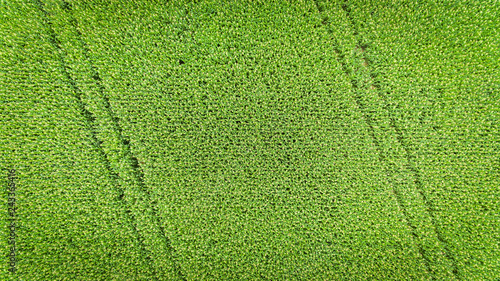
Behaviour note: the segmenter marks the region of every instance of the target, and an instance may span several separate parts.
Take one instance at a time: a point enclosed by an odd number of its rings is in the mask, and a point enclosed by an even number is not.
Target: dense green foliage
[[[88,120],[66,72],[60,50],[54,48],[54,37],[37,6],[30,4],[14,5],[9,7],[3,7],[2,20],[3,55],[2,68],[8,75],[2,75],[1,89],[2,105],[2,168],[16,171],[15,183],[16,187],[16,263],[13,274],[6,255],[2,255],[2,269],[0,279],[6,280],[10,277],[14,280],[59,280],[78,276],[82,280],[109,278],[122,279],[127,276],[147,279],[152,273],[138,244],[131,219],[120,201],[116,181],[106,168],[106,162],[94,136],[94,130]],[[2,246],[8,239],[7,231],[2,230]],[[3,191],[2,202],[7,201],[7,192]],[[10,247],[1,247],[4,252],[10,251]],[[4,214],[2,226],[8,218]],[[2,171],[2,176],[7,177],[7,172]]]
[[[444,1],[440,3],[413,1],[245,1],[186,3],[179,1],[3,1],[0,5],[0,163],[1,169],[0,280],[238,280],[243,279],[302,280],[433,280],[494,280],[500,278],[499,136],[500,104],[500,7],[499,3]],[[7,209],[15,203],[15,213]]]
[[[366,58],[370,61],[369,70],[391,117],[411,172],[411,177],[424,198],[426,207],[433,218],[433,227],[439,236],[447,258],[454,263],[455,276],[462,279],[479,280],[496,279],[500,274],[500,250],[499,246],[500,222],[500,184],[499,169],[500,135],[499,125],[500,115],[500,8],[497,2],[475,1],[464,3],[450,1],[437,5],[431,2],[418,3],[410,1],[391,5],[390,1],[359,1],[348,6],[354,23],[357,27],[359,43],[366,46]]]

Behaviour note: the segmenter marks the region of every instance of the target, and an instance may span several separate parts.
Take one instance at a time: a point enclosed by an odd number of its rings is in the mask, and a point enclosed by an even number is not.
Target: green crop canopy
[[[500,2],[495,0],[454,1],[330,0],[273,1],[255,0],[228,1],[72,0],[0,0],[0,280],[496,280],[500,278]]]

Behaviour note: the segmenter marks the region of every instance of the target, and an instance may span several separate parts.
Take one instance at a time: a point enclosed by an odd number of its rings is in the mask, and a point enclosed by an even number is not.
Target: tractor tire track
[[[99,95],[102,100],[104,108],[108,118],[112,121],[111,124],[118,140],[121,144],[124,154],[125,162],[129,164],[127,168],[133,176],[135,183],[145,195],[145,199],[150,205],[153,219],[155,220],[154,223],[158,230],[160,238],[168,251],[172,257],[175,271],[180,280],[186,280],[179,266],[176,261],[176,251],[167,235],[165,230],[161,223],[157,204],[153,203],[150,191],[147,187],[144,181],[144,174],[138,159],[133,153],[129,139],[123,135],[123,130],[120,125],[120,120],[114,112],[97,68],[90,56],[90,51],[87,43],[83,40],[83,36],[79,29],[77,21],[73,14],[72,7],[70,3],[64,0],[62,0],[62,8],[69,16],[70,23],[73,30],[76,33],[78,42],[83,52],[85,60],[89,63],[91,71],[90,75],[96,86]]]
[[[450,250],[447,242],[444,238],[435,217],[435,208],[424,192],[420,172],[416,169],[414,164],[415,160],[410,151],[409,147],[405,142],[402,133],[390,111],[387,106],[386,110],[387,110],[389,114],[390,125],[396,133],[396,137],[400,145],[404,149],[407,169],[412,172],[414,184],[423,200],[427,210],[428,215],[429,215],[438,239],[444,247],[446,256],[452,263],[453,267],[452,271],[456,278],[460,280],[457,263]],[[360,46],[361,42],[358,38],[358,33],[359,33],[355,27],[354,20],[350,9],[348,5],[348,1],[346,0],[342,6],[348,17],[351,25],[353,27],[354,35],[358,41],[358,46]],[[378,95],[383,101],[385,105],[388,105],[387,98],[380,93],[380,86],[375,83],[371,83],[371,86],[375,88]],[[368,69],[369,63],[364,54],[363,57],[363,63]],[[375,79],[373,72],[370,72],[370,77],[372,81]],[[366,47],[363,47],[363,54],[365,51]],[[400,105],[396,104],[394,105],[398,106]]]
[[[384,111],[380,117],[380,112],[370,108],[368,93],[372,91],[376,91],[378,96],[381,100],[381,104],[387,105],[387,101],[380,95],[379,87],[374,82],[374,74],[369,71],[369,63],[365,54],[366,48],[360,39],[348,1],[344,1],[340,6],[348,20],[354,41],[354,49],[353,50],[341,50],[341,45],[334,48],[339,58],[339,62],[343,71],[349,80],[354,93],[352,97],[360,110],[364,120],[368,127],[368,133],[373,141],[377,151],[379,161],[386,164],[385,172],[392,187],[392,192],[397,202],[398,207],[403,215],[418,251],[424,262],[426,270],[430,273],[432,279],[436,279],[432,262],[423,244],[420,242],[421,238],[419,227],[412,220],[413,215],[409,211],[410,206],[407,201],[412,199],[406,197],[400,187],[402,183],[397,181],[393,176],[402,172],[397,166],[388,159],[390,150],[384,149],[383,143],[388,141],[384,138],[380,138],[381,133],[377,134],[375,127],[379,128],[379,122],[383,122],[384,116],[388,120],[388,124],[390,129],[394,130],[398,146],[402,147],[405,153],[402,157],[406,160],[405,167],[409,172],[407,177],[411,178],[425,206],[425,211],[430,219],[433,229],[438,241],[443,247],[446,258],[452,263],[452,273],[456,279],[460,279],[457,273],[456,262],[451,255],[446,243],[441,234],[437,226],[433,212],[434,209],[425,195],[421,184],[420,175],[413,165],[411,155],[408,148],[404,142],[401,131],[396,125],[394,118],[390,113],[386,105],[382,109]],[[314,0],[314,3],[320,15],[324,9],[319,0]],[[326,20],[322,20],[322,24],[327,24]],[[389,132],[382,132],[386,134]]]
[[[453,274],[456,279],[460,280],[457,263],[452,254],[447,242],[444,238],[435,217],[435,208],[424,192],[420,173],[415,167],[414,163],[415,159],[413,158],[408,146],[405,142],[401,130],[397,125],[394,117],[388,107],[387,98],[380,93],[380,86],[373,82],[375,79],[375,75],[369,69],[369,63],[365,55],[366,47],[362,45],[362,42],[359,38],[359,33],[356,27],[352,12],[347,0],[345,0],[342,6],[353,30],[353,35],[357,41],[356,43],[363,65],[369,73],[369,87],[375,90],[377,94],[382,100],[386,107],[384,108],[388,114],[390,127],[395,131],[397,141],[404,151],[404,156],[406,161],[405,166],[411,172],[415,186],[425,205],[425,208],[430,218],[433,228],[438,240],[442,245],[445,251],[444,253],[447,259],[451,261]],[[398,201],[402,207],[405,217],[409,217],[408,211],[402,206],[402,199],[397,189],[395,187],[394,192]],[[429,260],[426,256],[425,250],[419,242],[418,244],[419,250],[426,261],[426,265],[429,270],[431,270]],[[416,227],[411,224],[409,220],[407,220],[413,235],[416,239],[418,236],[415,231]],[[358,95],[356,98],[358,104],[363,108]],[[354,88],[358,88],[358,84],[353,84]],[[369,125],[372,132],[373,132],[373,128]]]
[[[91,112],[85,108],[86,106],[82,98],[82,92],[78,87],[75,80],[70,75],[63,55],[64,51],[62,48],[50,21],[48,12],[45,10],[44,5],[40,0],[34,0],[34,4],[36,5],[43,16],[43,22],[47,30],[49,36],[49,40],[54,49],[59,53],[58,57],[60,65],[60,70],[73,92],[73,96],[76,100],[78,109],[84,118],[87,128],[90,133],[92,142],[101,160],[108,171],[117,187],[118,199],[122,204],[126,216],[127,222],[131,227],[137,241],[141,254],[145,259],[151,270],[155,279],[158,280],[157,274],[156,270],[152,267],[152,262],[151,255],[147,251],[144,240],[138,231],[137,220],[131,212],[128,204],[123,199],[124,189],[118,181],[119,175],[115,172],[113,170],[106,154],[102,146],[102,141],[97,137],[97,133],[95,127],[95,118]]]

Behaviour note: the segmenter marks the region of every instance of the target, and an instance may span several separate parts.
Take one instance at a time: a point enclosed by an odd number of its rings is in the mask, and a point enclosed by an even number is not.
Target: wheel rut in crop
[[[62,0],[62,8],[70,15],[70,22],[74,31],[77,35],[77,39],[83,52],[85,58],[89,64],[91,69],[91,76],[96,86],[104,107],[109,119],[112,120],[111,124],[125,153],[126,163],[129,163],[128,169],[134,176],[136,184],[137,184],[146,197],[146,201],[150,204],[154,224],[158,229],[160,238],[172,256],[175,256],[175,248],[171,245],[171,241],[166,234],[165,230],[161,223],[158,213],[158,206],[153,201],[151,197],[150,191],[147,187],[144,181],[144,174],[137,158],[132,151],[130,140],[125,137],[121,128],[119,119],[114,112],[97,68],[91,58],[89,48],[86,43],[82,38],[83,37],[78,27],[78,23],[72,13],[72,7],[70,3],[64,0]],[[180,268],[173,257],[174,269],[177,275],[182,280],[186,280]]]
[[[355,91],[362,86],[366,89],[374,90],[380,98],[385,106],[384,110],[388,112],[389,125],[395,132],[396,138],[399,144],[404,150],[405,165],[411,174],[413,182],[418,192],[421,197],[437,238],[443,247],[445,256],[452,263],[452,272],[455,278],[460,280],[456,261],[451,253],[447,243],[443,236],[435,217],[435,209],[431,201],[426,196],[421,179],[421,174],[415,166],[415,160],[411,153],[409,148],[405,141],[401,130],[396,123],[395,119],[388,105],[387,97],[381,93],[380,85],[374,83],[376,77],[373,72],[369,69],[370,64],[366,56],[366,52],[367,46],[363,45],[353,17],[351,9],[347,0],[341,5],[349,21],[353,35],[356,40],[356,51],[359,55],[358,60],[361,60],[361,68],[365,68],[368,73],[368,80],[364,81],[365,85],[360,85],[357,80],[351,78],[351,83]],[[405,217],[409,218],[409,214],[401,194],[401,191],[396,188],[396,183],[392,182],[394,194]],[[425,250],[420,243],[416,242],[420,253],[425,260],[427,269],[432,273],[431,265]],[[363,114],[370,129],[370,134],[374,140],[376,139],[373,128],[370,115]],[[412,231],[412,234],[416,240],[418,236],[416,230],[416,226],[411,223],[409,219],[407,219],[408,225]],[[359,93],[354,96],[357,104],[362,109],[366,108],[362,101]],[[375,141],[381,162],[385,160],[379,144]],[[345,61],[342,65],[346,74],[348,74]],[[393,166],[392,162],[386,161],[391,166]],[[344,56],[340,58],[344,61]],[[397,103],[395,106],[400,107]]]
[[[439,256],[434,248],[424,243],[423,235],[433,239],[442,246],[442,251],[450,263],[449,268],[455,278],[459,280],[456,263],[451,255],[446,243],[441,234],[437,225],[431,202],[427,198],[423,190],[420,174],[415,167],[408,147],[404,141],[401,130],[397,125],[388,107],[385,97],[381,95],[379,86],[375,83],[375,74],[370,71],[366,51],[367,47],[361,40],[348,0],[338,6],[343,10],[352,36],[349,49],[338,42],[334,49],[337,54],[342,69],[350,82],[353,93],[353,98],[368,128],[367,132],[373,142],[376,149],[379,162],[385,166],[384,170],[398,207],[404,218],[415,245],[431,278],[436,279],[436,270],[443,270],[447,272],[446,265],[442,268],[434,264],[434,260]],[[405,162],[403,170],[392,161],[396,155]],[[324,9],[320,0],[313,1],[321,15]],[[422,229],[425,221],[430,221],[433,230]],[[405,195],[409,190],[406,189],[416,189],[418,196]],[[420,213],[413,214],[414,204],[419,204]],[[405,177],[409,182],[401,183],[400,175]],[[321,24],[328,25],[326,15]],[[422,215],[427,218],[421,221],[418,214]],[[402,150],[393,150],[400,146]]]
[[[65,82],[69,84],[76,102],[76,106],[83,117],[87,128],[90,133],[91,140],[101,160],[108,171],[117,188],[117,192],[119,195],[117,199],[123,207],[127,222],[133,231],[136,240],[141,253],[150,268],[156,281],[158,278],[158,271],[152,266],[153,262],[151,255],[147,249],[144,239],[138,230],[137,217],[131,212],[130,207],[124,199],[125,188],[121,186],[118,180],[119,176],[113,169],[106,153],[102,146],[102,141],[98,138],[98,134],[96,130],[96,125],[95,116],[88,110],[82,97],[83,93],[78,86],[76,81],[70,75],[65,59],[65,51],[61,46],[61,44],[55,32],[49,15],[45,8],[44,3],[40,0],[34,0],[34,4],[38,7],[43,17],[42,19],[49,37],[48,39],[53,48],[58,52],[58,58],[60,65],[59,69],[63,75]],[[128,153],[132,163],[131,167],[139,182],[142,182],[141,174],[137,171],[137,167],[134,167],[134,159],[137,166],[137,159]],[[96,71],[92,77],[97,81],[101,81]],[[108,110],[112,110],[106,98]],[[67,6],[70,3],[64,2]],[[129,146],[126,147],[130,150]]]

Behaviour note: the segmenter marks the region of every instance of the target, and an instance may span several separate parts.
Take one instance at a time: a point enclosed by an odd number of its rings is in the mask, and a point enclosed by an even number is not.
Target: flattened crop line
[[[9,226],[9,238],[8,243],[10,247],[9,255],[9,259],[10,265],[9,270],[13,275],[16,271],[16,201],[16,186],[15,182],[16,176],[16,170],[10,168],[8,178],[8,205],[9,217],[8,219],[10,223]]]
[[[134,216],[131,213],[126,203],[123,199],[123,188],[119,188],[118,178],[118,174],[114,173],[104,150],[101,145],[102,142],[98,139],[94,124],[95,118],[90,111],[86,109],[85,104],[81,98],[82,94],[76,83],[70,75],[67,69],[63,54],[64,51],[61,47],[51,23],[48,13],[44,8],[44,4],[39,0],[33,0],[43,15],[43,21],[46,27],[51,45],[59,52],[60,69],[66,80],[70,85],[74,93],[74,97],[76,98],[78,108],[85,120],[90,132],[92,141],[98,153],[106,168],[109,172],[117,188],[120,195],[118,199],[122,202],[122,206],[124,206],[127,222],[131,226],[140,249],[142,255],[146,260],[151,269],[154,274],[156,280],[158,280],[156,271],[152,265],[151,259],[149,254],[146,254],[147,251],[143,239],[140,235],[136,225]]]
[[[378,156],[379,162],[384,162],[388,164],[392,169],[386,171],[387,174],[391,173],[394,169],[394,164],[387,160],[383,154],[381,146],[379,141],[375,133],[373,126],[373,118],[368,114],[364,112],[366,107],[363,103],[360,96],[355,93],[354,95],[354,99],[357,105],[361,110],[366,124],[368,125],[369,129],[368,133],[373,141],[378,152]],[[399,191],[396,187],[396,184],[391,177],[388,177],[391,184],[393,186],[392,191],[396,199],[398,205],[400,209],[404,216],[408,226],[411,230],[412,235],[415,242],[418,236],[416,232],[416,227],[411,223],[409,219],[410,217]],[[425,253],[425,251],[420,243],[416,242],[415,243],[420,254],[425,261],[426,269],[430,272],[432,272],[428,258]],[[351,79],[352,86],[355,91],[359,89],[357,80]],[[349,75],[346,69],[345,71],[346,75]],[[346,68],[345,63],[344,64],[343,68]]]
[[[423,189],[420,172],[414,166],[414,160],[407,145],[404,140],[401,130],[397,125],[394,118],[391,114],[390,110],[386,108],[389,114],[389,123],[396,133],[396,138],[405,151],[405,157],[407,161],[406,168],[412,173],[417,190],[424,202],[426,210],[429,216],[438,240],[443,246],[446,258],[451,261],[453,267],[452,271],[456,279],[461,280],[458,270],[457,263],[450,250],[446,241],[443,237],[438,224],[434,215],[435,209],[431,201],[427,197]],[[353,30],[353,34],[357,41],[356,47],[361,51],[362,55],[363,65],[368,68],[369,64],[364,54],[366,47],[362,45],[361,40],[358,39],[358,32],[355,26],[352,14],[348,4],[348,0],[345,0],[341,7],[345,12],[349,20]],[[380,93],[380,86],[375,83],[371,83],[370,87],[377,90],[378,96],[383,100],[384,104],[388,105],[387,98]],[[430,267],[428,259],[423,255],[425,252],[420,243],[417,243],[420,251],[426,261],[426,265],[429,271]],[[400,206],[402,201],[396,189],[393,189]],[[369,74],[372,81],[376,78],[372,71]],[[415,229],[407,219],[409,227],[413,230]],[[402,208],[407,218],[408,218],[407,211]],[[415,238],[417,237],[415,231],[412,232]],[[356,98],[359,106],[359,95]],[[354,83],[353,86],[358,87]],[[371,126],[369,130],[373,130]],[[396,106],[400,106],[397,103]]]
[[[398,141],[404,149],[405,153],[405,157],[407,160],[406,167],[411,171],[414,176],[414,182],[420,195],[421,195],[426,206],[427,211],[431,219],[438,240],[442,243],[445,250],[445,255],[452,263],[453,267],[452,271],[456,278],[460,280],[457,263],[449,248],[447,243],[443,236],[434,214],[435,208],[432,202],[427,197],[423,190],[420,172],[415,168],[414,164],[414,159],[410,152],[408,147],[404,141],[400,128],[396,125],[394,117],[390,115],[390,125],[396,132],[396,136]],[[376,87],[378,90],[379,88],[377,85]]]
[[[113,111],[103,83],[98,71],[93,62],[89,54],[90,52],[86,42],[81,38],[83,37],[78,27],[78,23],[72,13],[72,8],[71,4],[64,0],[62,0],[62,8],[68,12],[72,26],[77,35],[77,39],[83,51],[84,57],[89,63],[91,70],[91,76],[97,86],[99,94],[100,94],[103,101],[105,110],[112,121],[112,126],[117,135],[118,139],[125,151],[125,156],[132,172],[140,189],[145,193],[147,201],[150,202],[152,215],[155,219],[155,223],[158,228],[160,237],[168,250],[172,256],[172,260],[175,268],[174,269],[176,273],[181,280],[186,280],[186,279],[176,261],[175,255],[176,251],[167,235],[165,230],[161,223],[158,213],[158,209],[157,204],[152,203],[150,191],[144,182],[144,175],[140,166],[138,159],[133,155],[130,142],[127,138],[123,136],[122,129],[119,122],[119,119]],[[111,171],[111,166],[108,160],[107,163]]]
[[[388,174],[394,170],[394,165],[389,161],[387,161],[382,151],[380,143],[375,133],[373,126],[374,121],[370,115],[365,113],[366,106],[363,103],[361,98],[357,92],[363,87],[358,81],[352,77],[349,73],[347,62],[345,59],[345,54],[340,50],[336,49],[335,51],[339,56],[339,62],[341,65],[343,71],[350,80],[351,86],[355,93],[354,95],[354,99],[357,105],[360,109],[366,123],[369,129],[368,133],[373,141],[377,150],[379,162],[388,164],[392,169],[385,172]],[[388,177],[392,186],[393,186],[392,191],[396,199],[398,206],[406,220],[407,224],[411,231],[414,241],[417,241],[418,236],[416,232],[416,227],[410,222],[409,217],[410,217],[408,211],[403,202],[402,197],[399,191],[396,187],[396,183],[393,181],[392,177]],[[415,243],[420,254],[424,258],[426,269],[431,273],[430,263],[421,244],[416,242]],[[350,17],[349,11],[347,11],[347,5],[344,3],[342,7],[350,19],[351,26],[353,26],[352,20]],[[314,0],[315,4],[321,14],[323,9],[318,0]],[[358,42],[356,46],[357,49],[363,51]]]
[[[341,66],[347,77],[349,77],[354,93],[353,97],[358,107],[360,108],[365,121],[369,129],[368,133],[373,141],[378,152],[378,156],[379,162],[389,164],[390,169],[386,170],[386,174],[392,173],[395,169],[394,164],[389,161],[387,161],[375,132],[373,125],[374,121],[371,115],[366,112],[366,106],[363,102],[361,97],[358,92],[363,88],[362,82],[360,82],[352,77],[349,73],[347,62],[345,60],[345,56],[342,51],[336,50],[339,55]],[[415,226],[411,222],[409,213],[404,203],[396,182],[390,177],[388,177],[392,187],[392,192],[403,215],[410,230],[416,245],[420,254],[424,260],[425,265],[428,272],[432,272],[429,260],[422,245],[417,242],[418,237]],[[341,7],[347,15],[350,21],[350,23],[353,29],[353,33],[357,38],[357,32],[354,28],[353,20],[346,2],[344,2]],[[356,51],[363,52],[364,48],[360,46],[359,40],[356,45]],[[363,63],[366,67],[366,59]]]

